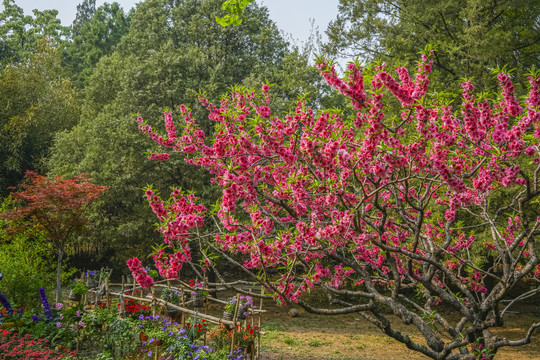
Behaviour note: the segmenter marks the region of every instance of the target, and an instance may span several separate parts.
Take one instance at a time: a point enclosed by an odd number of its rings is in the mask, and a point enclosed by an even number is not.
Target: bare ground
[[[330,317],[310,314],[300,309],[298,317],[292,318],[288,316],[287,309],[270,303],[265,304],[264,308],[267,312],[263,315],[261,343],[263,359],[268,360],[411,360],[429,359],[427,357],[408,349],[406,346],[383,334],[380,330],[357,314],[334,316]],[[505,326],[494,330],[499,336],[515,340],[522,338],[532,323],[540,321],[540,303],[536,301],[515,309],[518,313],[507,315]],[[536,332],[532,339],[531,344],[513,348],[507,347],[499,350],[496,359],[512,360],[540,359],[540,332]],[[411,326],[402,325],[395,321],[397,328],[402,331],[406,331],[416,340],[421,341],[420,333]]]

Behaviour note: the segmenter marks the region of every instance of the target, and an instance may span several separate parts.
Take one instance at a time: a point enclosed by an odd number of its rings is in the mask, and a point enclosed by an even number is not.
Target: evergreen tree
[[[96,4],[95,0],[85,0],[77,6],[77,11],[76,16],[72,24],[71,29],[73,37],[80,35],[80,31],[83,25],[92,19],[96,11]]]
[[[104,4],[95,10],[95,1],[86,1],[79,5],[77,17],[72,26],[72,41],[66,45],[65,54],[65,65],[69,70],[73,80],[83,88],[98,62],[103,56],[112,54],[115,48],[122,38],[127,32],[129,28],[129,15],[125,13],[118,3]]]

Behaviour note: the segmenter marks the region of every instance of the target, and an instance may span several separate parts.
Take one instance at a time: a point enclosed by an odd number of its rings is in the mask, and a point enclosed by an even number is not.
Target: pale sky
[[[301,42],[307,40],[310,34],[311,26],[310,19],[315,20],[315,26],[319,26],[319,31],[323,36],[329,22],[336,17],[337,11],[338,0],[256,0],[257,3],[265,5],[269,9],[271,19],[275,21],[278,27],[286,33],[292,34],[292,39]],[[33,9],[45,10],[46,9],[55,9],[59,11],[58,17],[61,19],[63,25],[67,26],[71,24],[75,17],[76,13],[76,7],[83,0],[15,0],[15,4],[22,8],[26,14],[31,14]],[[141,0],[116,0],[125,11],[136,5]],[[97,0],[95,5],[99,6],[106,2],[112,3],[114,0],[105,1]],[[4,7],[0,5],[0,10]]]

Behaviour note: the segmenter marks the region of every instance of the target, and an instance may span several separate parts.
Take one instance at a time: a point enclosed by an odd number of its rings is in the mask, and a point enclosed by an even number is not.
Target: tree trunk
[[[62,302],[61,301],[61,278],[62,264],[62,260],[64,252],[63,249],[59,249],[57,255],[57,268],[56,289],[56,303]]]

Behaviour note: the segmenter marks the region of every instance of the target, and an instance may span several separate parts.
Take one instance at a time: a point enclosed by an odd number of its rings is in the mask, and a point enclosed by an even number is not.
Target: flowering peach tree
[[[166,246],[153,255],[162,277],[175,278],[184,263],[191,261],[190,241],[197,240],[201,249],[209,249],[240,268],[279,301],[293,302],[310,312],[322,314],[357,313],[406,346],[433,359],[492,359],[501,347],[528,344],[538,323],[517,339],[500,338],[490,330],[503,324],[508,309],[520,300],[539,293],[537,289],[529,290],[530,282],[537,282],[540,269],[536,241],[540,232],[538,201],[540,194],[540,72],[530,71],[530,89],[522,102],[518,101],[509,73],[499,72],[500,92],[492,96],[475,92],[472,81],[463,81],[461,97],[430,91],[431,53],[426,51],[412,76],[404,67],[396,69],[397,77],[383,65],[363,68],[352,62],[342,79],[327,60],[319,58],[317,66],[325,80],[351,101],[348,109],[314,111],[300,101],[292,112],[283,116],[272,112],[268,84],[257,92],[236,88],[215,105],[202,96],[198,98],[217,127],[209,140],[187,108],[180,106],[182,132],[178,133],[170,113],[165,113],[166,135],[160,135],[139,117],[139,129],[171,151],[148,156],[156,160],[167,160],[170,152],[182,153],[188,163],[205,168],[214,175],[212,181],[223,190],[215,215],[210,215],[195,195],[187,195],[177,188],[165,202],[151,187],[146,190],[147,199],[160,221],[159,231],[163,234]],[[327,294],[331,304],[326,308],[310,303],[304,295],[316,287]],[[132,259],[129,266],[146,287],[152,282],[138,260]],[[390,315],[422,334],[422,340],[394,327]],[[210,238],[201,232],[204,221],[215,223],[216,233]],[[212,266],[214,261],[203,251],[205,265]]]

